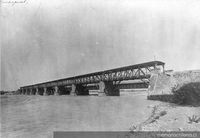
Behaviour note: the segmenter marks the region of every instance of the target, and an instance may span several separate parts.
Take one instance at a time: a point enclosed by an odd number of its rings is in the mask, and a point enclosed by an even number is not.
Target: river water
[[[32,137],[52,137],[53,131],[118,131],[129,130],[131,124],[138,124],[147,119],[150,114],[151,109],[147,106],[157,104],[153,101],[146,100],[146,93],[142,94],[138,94],[117,96],[107,96],[103,97],[93,96],[33,96],[17,95],[1,96],[1,133],[2,137],[25,137],[23,138]]]

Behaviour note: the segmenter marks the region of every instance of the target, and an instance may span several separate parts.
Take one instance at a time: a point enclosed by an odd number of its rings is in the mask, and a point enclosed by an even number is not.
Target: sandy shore
[[[130,128],[131,131],[200,131],[200,120],[198,123],[194,122],[190,122],[189,117],[196,116],[199,118],[200,118],[200,107],[183,106],[175,105],[177,104],[165,103],[164,102],[153,106],[147,106],[152,109],[152,112],[148,119],[144,120],[142,123],[138,124],[133,124]]]

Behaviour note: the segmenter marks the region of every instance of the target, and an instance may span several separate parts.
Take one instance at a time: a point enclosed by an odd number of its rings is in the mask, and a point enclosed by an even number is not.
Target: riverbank
[[[175,105],[177,104],[167,103],[164,102],[159,104],[152,106],[153,105],[147,106],[152,109],[151,115],[150,115],[148,119],[139,124],[132,124],[131,128],[130,126],[130,131],[200,131],[200,107],[185,106]]]

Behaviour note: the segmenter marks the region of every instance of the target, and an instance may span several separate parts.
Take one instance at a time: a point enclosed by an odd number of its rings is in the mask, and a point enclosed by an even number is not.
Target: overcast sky
[[[15,5],[4,3],[1,4],[1,24],[2,28],[1,35],[1,90],[12,90],[17,89],[21,86],[31,84],[62,78],[128,65],[151,61],[155,59],[165,62],[167,69],[180,70],[200,69],[200,1],[198,0],[118,0],[27,0],[26,3],[16,4]]]

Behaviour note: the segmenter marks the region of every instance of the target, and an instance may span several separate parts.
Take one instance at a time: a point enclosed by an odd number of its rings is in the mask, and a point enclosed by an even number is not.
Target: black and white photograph
[[[200,0],[0,0],[0,28],[0,93],[0,138],[200,138]]]

